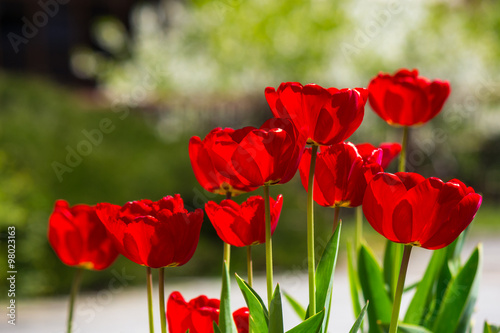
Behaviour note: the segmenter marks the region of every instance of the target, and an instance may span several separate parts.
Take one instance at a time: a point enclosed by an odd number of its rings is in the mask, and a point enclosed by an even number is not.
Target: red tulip
[[[448,82],[439,80],[431,81],[424,77],[419,77],[416,68],[412,71],[405,69],[401,69],[393,76],[381,73],[376,77],[372,79],[368,86],[369,96],[369,102],[373,110],[383,119],[391,125],[410,126],[424,124],[436,116],[441,110],[450,92],[450,87]]]
[[[195,136],[190,139],[189,146],[189,152],[192,168],[197,179],[203,188],[210,192],[224,195],[229,192],[233,195],[239,194],[255,190],[257,187],[249,187],[241,183],[237,176],[232,164],[233,163],[229,163],[234,152],[243,137],[256,128],[250,127],[246,127],[241,129],[235,130],[228,128],[223,129],[217,128],[211,131],[202,141],[199,137]]]
[[[220,205],[210,200],[205,206],[205,211],[221,239],[228,244],[239,247],[248,246],[263,243],[265,242],[265,204],[264,199],[260,196],[252,196],[240,205],[231,200],[223,200]],[[276,201],[270,198],[271,216],[271,233],[273,233],[278,223],[283,201],[279,194]]]
[[[363,157],[364,160],[369,160],[378,163],[385,170],[396,156],[400,153],[401,149],[401,145],[398,143],[382,143],[378,149],[369,143],[365,143],[361,144],[355,144],[359,154]],[[381,149],[382,154],[378,153]],[[373,156],[371,155],[376,154]]]
[[[251,187],[286,183],[295,175],[305,146],[305,138],[298,133],[293,123],[286,119],[282,119],[272,118],[267,121],[258,129],[254,129],[249,132],[242,138],[234,152],[231,161],[240,181],[245,185]]]
[[[383,171],[379,164],[372,162],[364,161],[354,145],[348,142],[345,142],[330,146],[317,155],[315,170],[315,177],[313,198],[318,204],[328,207],[355,207],[361,205],[365,189],[367,184],[376,173]],[[311,149],[307,148],[299,167],[302,184],[307,191],[308,188],[308,179],[311,156]]]
[[[52,247],[62,262],[67,265],[72,266],[77,266],[89,269],[100,270],[107,268],[112,264],[119,254],[114,245],[112,240],[96,214],[94,206],[82,205],[76,205],[71,208],[65,200],[58,200],[55,204],[54,210],[50,217],[49,222],[48,238]]]
[[[233,313],[233,318],[235,322],[237,330],[238,333],[248,333],[249,331],[249,309],[245,307],[244,307],[237,310]]]
[[[190,260],[197,246],[204,212],[199,208],[190,213],[185,209],[181,196],[177,194],[173,197],[168,196],[156,202],[149,200],[144,200],[129,202],[122,207],[106,203],[97,204],[97,214],[114,239],[121,254],[138,264],[153,268],[179,266],[183,265]]]
[[[291,119],[294,124],[307,139],[307,144],[328,145],[336,144],[343,141],[353,134],[362,122],[364,114],[364,108],[367,98],[367,90],[363,88],[349,89],[324,88],[314,84],[308,84],[304,86],[296,82],[287,82],[281,83],[277,90],[272,87],[265,88],[265,95],[268,103],[275,117]]]
[[[482,197],[471,188],[464,185],[461,181],[454,179],[445,183],[437,178],[425,178],[417,173],[378,173],[367,187],[363,202],[363,211],[368,221],[376,231],[388,239],[394,242],[414,245],[433,250],[442,248],[453,242],[472,221],[482,201]]]
[[[183,297],[179,292],[175,291],[168,298],[166,316],[168,321],[169,333],[184,333],[189,329],[189,333],[213,333],[213,324],[214,320],[218,324],[219,320],[220,306],[220,301],[217,299],[210,299],[203,295],[186,302]],[[239,333],[247,333],[249,329],[249,312],[248,308],[240,308],[232,314]]]
[[[217,299],[210,299],[203,295],[191,300],[188,304],[179,292],[173,292],[169,297],[167,304],[167,310],[166,315],[168,323],[169,333],[184,333],[189,329],[189,333],[213,333],[213,322],[219,323],[219,313],[220,301]]]

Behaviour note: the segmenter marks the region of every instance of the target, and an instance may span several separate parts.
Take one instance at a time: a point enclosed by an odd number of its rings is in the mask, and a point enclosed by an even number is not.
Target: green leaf
[[[213,321],[213,327],[214,333],[222,333],[219,327],[215,321]],[[189,329],[188,331],[185,333],[189,333]]]
[[[400,323],[398,326],[398,332],[403,333],[433,333],[426,328],[421,326],[403,323]]]
[[[280,289],[279,284],[277,284],[271,301],[269,313],[269,333],[284,333],[283,319],[282,302]]]
[[[500,326],[495,326],[491,325],[487,322],[485,320],[484,326],[483,333],[500,333]]]
[[[302,321],[304,319],[306,315],[306,311],[298,301],[294,299],[291,295],[285,292],[283,292],[283,294],[292,307],[295,312]]]
[[[223,268],[222,284],[220,304],[219,325],[221,331],[225,333],[236,333],[236,327],[233,320],[232,315],[230,303],[230,281],[228,268],[226,263],[224,261]]]
[[[460,268],[461,262],[461,257],[460,257],[468,230],[468,228],[457,237],[448,247],[446,247],[448,255],[448,263],[452,276],[455,276]]]
[[[438,250],[433,252],[433,254],[421,281],[419,283],[406,313],[404,320],[405,323],[418,325],[422,324],[425,316],[428,311],[433,294],[433,286],[435,285],[442,266],[445,262],[446,258],[446,251]]]
[[[309,318],[290,330],[285,333],[318,333],[321,329],[325,312],[324,309],[316,314],[310,317]]]
[[[243,280],[236,274],[237,282],[244,297],[250,313],[249,322],[250,328],[252,332],[260,332],[264,333],[268,332],[268,326],[269,316],[266,308],[263,301],[257,293]]]
[[[452,279],[447,289],[442,301],[437,317],[433,326],[433,331],[443,333],[454,333],[461,321],[463,314],[467,312],[467,303],[475,296],[471,292],[475,282],[479,279],[480,273],[482,246],[478,245],[466,263],[458,273],[456,277]]]
[[[405,293],[414,289],[417,288],[420,282],[421,281],[416,281],[418,282],[415,282],[409,285],[404,287],[403,289],[403,293]]]
[[[331,237],[326,246],[322,255],[316,271],[316,308],[319,309],[325,308],[326,317],[324,323],[323,323],[321,332],[326,332],[328,324],[331,306],[331,301],[335,268],[338,255],[339,243],[342,223],[340,223]]]
[[[349,332],[350,333],[357,333],[360,328],[367,310],[369,303],[369,301],[367,301],[356,320],[351,329]]]
[[[347,263],[350,291],[353,308],[354,316],[357,317],[361,312],[360,297],[359,293],[360,289],[357,273],[354,267],[353,255],[354,251],[352,247],[352,243],[348,241],[347,246]]]
[[[364,298],[370,301],[371,306],[367,309],[368,315],[369,329],[369,333],[379,333],[379,330],[377,322],[387,323],[391,321],[392,302],[386,291],[382,271],[376,259],[369,249],[364,245],[362,245],[359,252],[358,265],[358,272],[360,284],[363,291]]]
[[[425,328],[426,327],[411,324],[403,323],[399,323],[398,326],[397,332],[400,333],[434,333]],[[389,331],[389,324],[380,324],[381,327],[384,333]]]
[[[448,264],[450,256],[450,253],[454,253],[454,249],[450,249],[449,247],[446,247],[435,251],[441,251],[446,253],[446,258],[442,265],[440,270],[435,288],[435,290],[433,291],[428,313],[425,317],[423,325],[428,328],[432,328],[437,317],[442,301],[447,289],[453,278],[452,273]]]
[[[392,302],[393,301],[396,289],[403,252],[403,245],[387,240],[386,246],[384,254],[383,271],[385,284],[388,286],[389,295]]]

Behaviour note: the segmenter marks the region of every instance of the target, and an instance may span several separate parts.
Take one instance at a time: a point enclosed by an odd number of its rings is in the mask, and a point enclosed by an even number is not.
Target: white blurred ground
[[[145,288],[129,287],[121,288],[119,284],[114,284],[102,291],[79,295],[74,321],[74,333],[98,333],[102,332],[127,333],[148,332],[148,322],[146,306]],[[16,326],[8,325],[5,314],[0,324],[0,332],[33,333],[65,333],[67,298],[51,298],[32,300],[18,300]],[[475,317],[476,322],[475,333],[480,333],[485,319],[493,323],[500,324],[500,307],[497,303],[500,299],[500,238],[482,238],[484,258],[481,282]],[[335,275],[332,316],[331,314],[329,333],[347,333],[354,321],[351,304],[345,262],[339,262]],[[220,283],[219,279],[203,279],[189,278],[172,284],[166,283],[166,298],[173,290],[179,290],[187,300],[202,294],[215,298],[219,297]],[[293,295],[304,305],[307,300],[307,272],[286,272],[275,276],[275,282],[279,282],[282,289]],[[424,270],[431,251],[416,248],[412,253],[407,281],[407,285],[420,277]],[[300,321],[284,299],[284,312],[286,329],[294,326]],[[232,306],[234,310],[246,304],[235,282],[232,287]],[[256,289],[261,295],[265,295],[265,277],[256,277]],[[154,303],[156,326],[156,331],[160,332],[157,297],[157,290],[155,285],[154,296]],[[464,255],[469,255],[477,240],[470,239],[464,251]],[[408,299],[403,307],[407,306]]]

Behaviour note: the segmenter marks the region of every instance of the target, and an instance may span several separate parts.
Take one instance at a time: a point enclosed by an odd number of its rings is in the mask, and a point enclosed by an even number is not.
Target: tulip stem
[[[395,259],[392,263],[392,271],[390,285],[390,289],[394,294],[392,294],[394,300],[396,290],[393,288],[396,284],[398,268],[399,258],[401,257],[402,249],[402,245],[395,242],[394,247],[394,259]],[[409,130],[409,126],[403,126],[403,136],[402,140],[400,156],[399,161],[399,167],[398,172],[406,172],[406,161],[408,146]]]
[[[151,269],[150,267],[146,267],[147,285],[147,293],[148,309],[149,325],[150,333],[154,333],[153,311],[152,292],[152,276]]]
[[[265,214],[265,218],[266,248],[266,271],[267,291],[268,303],[269,309],[271,303],[273,291],[273,264],[272,245],[271,226],[270,203],[269,185],[265,183],[264,188]]]
[[[339,222],[340,207],[339,206],[335,206],[334,211],[333,229],[332,233],[333,232],[334,233],[338,226]]]
[[[315,252],[314,243],[315,239],[314,232],[314,204],[313,199],[314,179],[315,165],[318,148],[317,144],[312,146],[310,167],[308,181],[307,208],[307,239],[308,261],[309,290],[309,316],[316,314],[316,301],[315,297],[316,293],[315,272]]]
[[[411,245],[405,245],[404,250],[398,281],[396,289],[395,297],[393,305],[391,320],[389,331],[389,333],[396,333],[397,331],[399,315],[402,295],[404,289],[404,285],[411,251],[413,246]]]
[[[166,333],[166,316],[165,305],[164,284],[164,267],[160,267],[159,270],[159,301],[160,309],[161,327],[161,331],[162,333]]]
[[[225,242],[224,241],[223,256],[223,266],[225,261],[226,262],[228,271],[230,270],[230,261],[231,245]],[[228,191],[226,193],[226,200],[230,200],[232,196],[232,192]]]
[[[357,208],[356,206],[356,218],[355,239],[355,250],[357,253],[357,251],[361,245],[362,241],[363,225],[363,217],[362,206],[358,206]]]
[[[408,126],[404,126],[403,131],[403,136],[399,161],[399,167],[398,171],[401,172],[405,172],[406,170],[406,161],[407,149],[409,132],[409,128]]]
[[[250,245],[251,246],[247,246],[247,267],[248,283],[251,288],[253,285],[253,270],[252,251],[252,246]]]
[[[75,273],[72,284],[69,303],[68,314],[67,329],[67,333],[71,333],[74,308],[75,300],[79,290],[80,285],[83,272],[83,269],[80,267],[78,267],[75,272]]]
[[[230,267],[230,261],[231,245],[227,243],[224,242],[223,257],[223,262],[227,263],[227,268],[229,271]]]

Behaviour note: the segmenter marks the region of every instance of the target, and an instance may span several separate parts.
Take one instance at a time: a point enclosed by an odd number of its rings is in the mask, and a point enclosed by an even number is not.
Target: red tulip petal
[[[243,307],[233,312],[233,318],[236,325],[237,331],[239,333],[248,333],[249,331],[249,309],[245,307]]]
[[[383,155],[381,163],[382,169],[386,169],[395,157],[400,153],[401,149],[401,145],[398,143],[383,143],[379,146],[383,151]]]
[[[397,172],[395,174],[405,186],[407,190],[409,190],[419,184],[425,181],[425,177],[421,176],[420,174],[408,172]]]
[[[432,82],[429,86],[428,91],[430,103],[430,108],[429,112],[427,116],[423,121],[424,123],[435,117],[442,109],[444,104],[450,93],[450,84],[446,81],[439,81],[437,80]]]
[[[239,205],[236,209],[226,206],[227,207],[222,207],[218,205],[214,202],[210,201],[205,205],[205,209],[206,213],[213,225],[216,230],[219,237],[225,242],[231,245],[239,247],[245,246],[239,235],[231,226],[236,224],[237,225],[243,224],[239,215]]]
[[[216,190],[218,187],[215,177],[216,173],[215,169],[212,164],[211,160],[206,150],[204,149],[200,138],[195,136],[190,139],[189,144],[189,154],[192,167],[196,178],[202,187],[211,192]]]
[[[359,154],[363,159],[363,160],[367,160],[371,157],[373,153],[377,148],[372,145],[373,144],[367,143],[363,143],[361,144],[357,144],[355,145],[357,150]]]
[[[441,180],[435,178],[431,178],[425,180],[407,191],[405,198],[413,208],[412,230],[412,234],[410,235],[411,241],[419,240],[426,227],[434,221],[434,217],[438,212],[440,207],[438,201],[442,189],[444,184]]]
[[[374,229],[379,233],[390,240],[395,242],[399,242],[399,239],[393,231],[393,224],[392,220],[394,208],[407,192],[405,187],[399,178],[395,175],[387,173],[378,173],[368,185],[366,189],[363,201],[363,211],[367,219]]]
[[[184,332],[190,327],[190,311],[187,304],[182,296],[179,292],[175,291],[169,297],[167,303],[167,308],[166,313],[168,324],[169,333],[173,333]]]
[[[299,130],[303,131],[308,132],[309,124],[309,119],[308,110],[303,110],[303,97],[302,95],[303,87],[300,83],[296,82],[287,82],[280,85],[278,89],[279,99],[288,116],[284,118],[290,118],[293,122],[297,126]]]
[[[392,225],[394,233],[398,240],[398,242],[406,244],[412,242],[413,216],[413,212],[412,205],[405,198],[398,203],[394,209],[392,217]]]
[[[432,250],[440,249],[450,244],[467,228],[474,218],[482,202],[482,198],[479,194],[473,193],[474,194],[469,194],[462,199],[450,213],[447,220],[440,224],[440,228],[433,233],[429,238],[422,240],[422,247]]]

